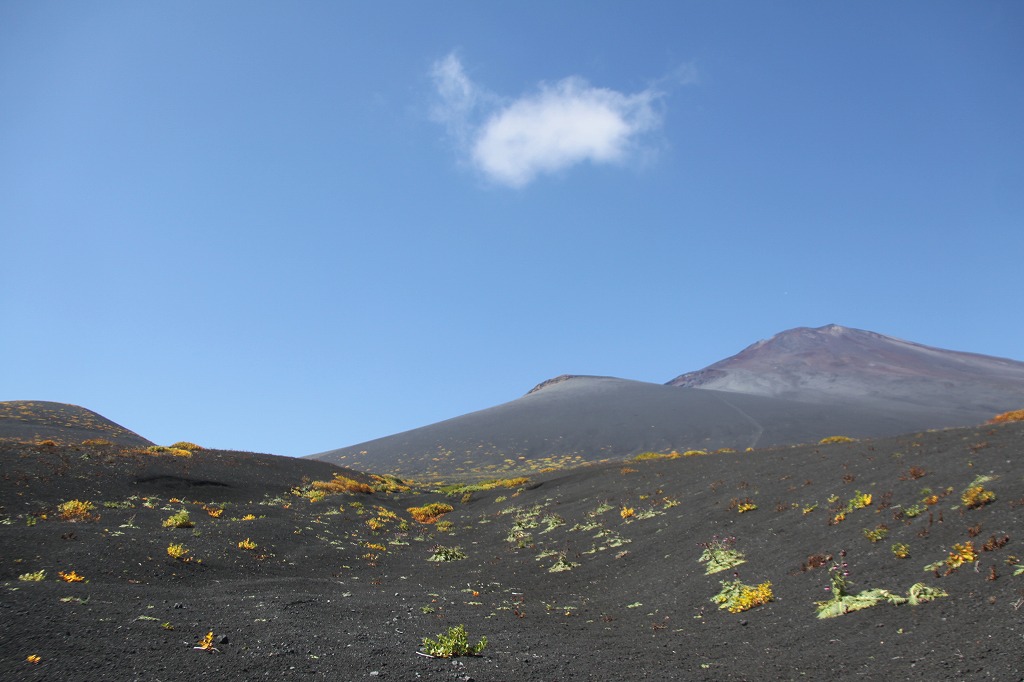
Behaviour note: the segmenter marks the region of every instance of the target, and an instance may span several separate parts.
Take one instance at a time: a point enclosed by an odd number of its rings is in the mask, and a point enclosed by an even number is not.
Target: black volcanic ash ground
[[[2,445],[0,489],[0,678],[7,680],[360,680],[581,680],[976,679],[1019,680],[1024,672],[1024,575],[1013,576],[1015,556],[1024,559],[1024,480],[1019,463],[1024,424],[921,433],[873,441],[794,447],[589,467],[536,477],[528,486],[447,497],[435,492],[331,495],[316,503],[290,493],[292,489],[336,471],[329,463],[203,450],[188,458],[146,455],[116,446]],[[879,587],[902,593],[919,581],[947,590],[949,597],[915,607],[886,605],[818,621],[814,601],[825,599],[826,567],[803,570],[812,555],[838,554],[845,549],[855,590]],[[729,575],[706,576],[699,561],[700,544],[731,535],[748,560],[737,569],[744,583],[771,581],[776,600],[743,613],[727,613],[709,601]],[[445,660],[419,656],[420,641],[459,623],[490,642],[480,657]],[[923,569],[968,540],[979,548],[977,561],[942,577]],[[450,530],[411,522],[407,507],[450,502]],[[70,499],[89,499],[100,518],[82,522],[60,521],[57,505]],[[998,498],[979,509],[964,509],[959,495],[981,475]],[[873,503],[832,526],[828,519],[858,491],[872,494]],[[436,546],[461,547],[469,558],[444,564],[427,561]],[[165,529],[162,522],[184,507],[196,524],[192,529]],[[516,519],[535,518],[525,543],[509,542]],[[168,544],[182,543],[198,561],[184,563],[167,556]],[[913,519],[898,512],[932,495],[939,498]],[[883,525],[890,529],[886,540],[872,544],[862,532]],[[211,630],[218,654],[192,648]],[[910,545],[910,558],[897,560],[890,549],[896,541]],[[733,502],[750,498],[758,508],[739,515]],[[63,583],[59,572],[76,571],[87,582]],[[45,570],[42,582],[19,581],[19,575]],[[991,552],[979,551],[985,541],[1009,537]],[[564,572],[549,572],[562,559],[576,565]],[[388,517],[397,516],[375,530],[366,521]],[[622,518],[627,507],[649,518]],[[246,538],[258,544],[254,551],[237,547]],[[225,509],[216,519],[204,507]]]

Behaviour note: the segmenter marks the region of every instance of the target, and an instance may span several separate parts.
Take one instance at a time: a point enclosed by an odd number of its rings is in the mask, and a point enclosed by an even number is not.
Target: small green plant
[[[716,534],[710,542],[699,544],[704,549],[698,561],[705,564],[705,574],[709,575],[734,568],[746,561],[742,553],[735,549],[736,537],[719,538]]]
[[[580,564],[570,561],[564,553],[559,555],[559,557],[553,565],[547,570],[552,573],[569,571],[576,567],[578,567]]]
[[[440,520],[435,525],[436,530],[447,533],[453,531],[455,527],[453,522],[445,520]]]
[[[21,581],[39,582],[45,580],[45,570],[40,570],[36,572],[31,572],[19,575],[18,579]]]
[[[866,538],[873,543],[878,542],[886,538],[889,532],[887,527],[884,525],[880,525],[873,529],[864,529],[863,533]]]
[[[891,547],[891,551],[896,558],[901,559],[910,558],[910,546],[904,543],[894,543]]]
[[[463,656],[477,656],[484,650],[487,644],[487,637],[482,637],[476,645],[470,645],[468,641],[468,635],[463,624],[452,627],[446,633],[438,634],[435,640],[424,636],[422,647],[425,653],[430,656],[440,658],[449,658]]]
[[[195,525],[191,520],[188,511],[183,509],[164,520],[162,525],[166,528],[191,528]]]
[[[909,518],[913,518],[918,516],[925,511],[927,507],[922,504],[915,504],[908,507],[904,508],[903,512],[904,516]]]
[[[469,556],[459,547],[448,547],[437,545],[432,548],[432,555],[427,560],[431,562],[448,562],[466,559]]]

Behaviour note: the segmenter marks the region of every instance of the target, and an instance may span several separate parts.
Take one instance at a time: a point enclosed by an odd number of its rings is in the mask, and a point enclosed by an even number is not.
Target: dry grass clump
[[[850,437],[837,435],[823,438],[819,441],[819,445],[822,445],[838,443],[844,443],[855,442],[856,439]]]
[[[102,438],[95,438],[83,440],[81,444],[85,446],[109,446],[114,444],[110,441]]]
[[[453,511],[454,509],[451,505],[443,503],[432,503],[419,507],[410,507],[406,510],[412,515],[413,519],[421,523],[428,524],[434,523],[439,518],[445,514]]]
[[[183,448],[154,445],[146,448],[145,451],[150,454],[169,454],[174,456],[187,458],[193,455],[192,451]]]
[[[1024,409],[1019,410],[1009,411],[997,415],[987,422],[993,424],[1013,422],[1020,421],[1024,421]]]
[[[321,491],[326,494],[336,494],[348,492],[357,493],[372,493],[373,489],[370,485],[355,480],[341,474],[334,474],[334,478],[329,481],[314,481],[310,484],[311,490]]]

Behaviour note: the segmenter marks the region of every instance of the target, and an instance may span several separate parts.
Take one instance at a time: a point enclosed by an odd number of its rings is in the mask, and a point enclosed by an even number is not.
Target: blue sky
[[[161,444],[184,439],[215,447],[303,455],[369,440],[515,399],[542,380],[564,373],[609,375],[658,383],[703,367],[787,328],[838,323],[945,348],[1023,359],[1024,318],[1019,312],[1024,244],[1024,4],[1017,2],[373,2],[40,2],[0,3],[0,357],[0,400],[49,400],[82,404]]]

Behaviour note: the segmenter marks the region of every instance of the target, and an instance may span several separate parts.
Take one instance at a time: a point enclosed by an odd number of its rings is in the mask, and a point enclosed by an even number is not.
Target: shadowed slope
[[[153,445],[150,441],[90,410],[74,405],[44,401],[0,401],[0,441],[29,442],[51,440],[61,444],[76,444],[89,439],[103,439],[119,445],[132,446],[142,446]]]
[[[1024,363],[1007,359],[935,348],[866,331],[848,328],[833,324],[818,328],[795,328],[756,343],[737,354],[698,371],[684,374],[670,381],[668,385],[783,398],[806,402],[834,404],[864,403],[884,409],[916,408],[931,414],[945,426],[961,426],[980,422],[999,412],[1020,407],[1024,402]]]
[[[349,447],[318,454],[312,457],[361,469],[433,478],[490,476],[535,471],[547,467],[628,457],[643,452],[697,449],[744,448],[814,441],[829,435],[871,436],[888,435],[941,425],[917,412],[885,412],[862,407],[841,410],[774,398],[667,386],[607,377],[576,377],[548,381],[517,400],[431,425]]]

